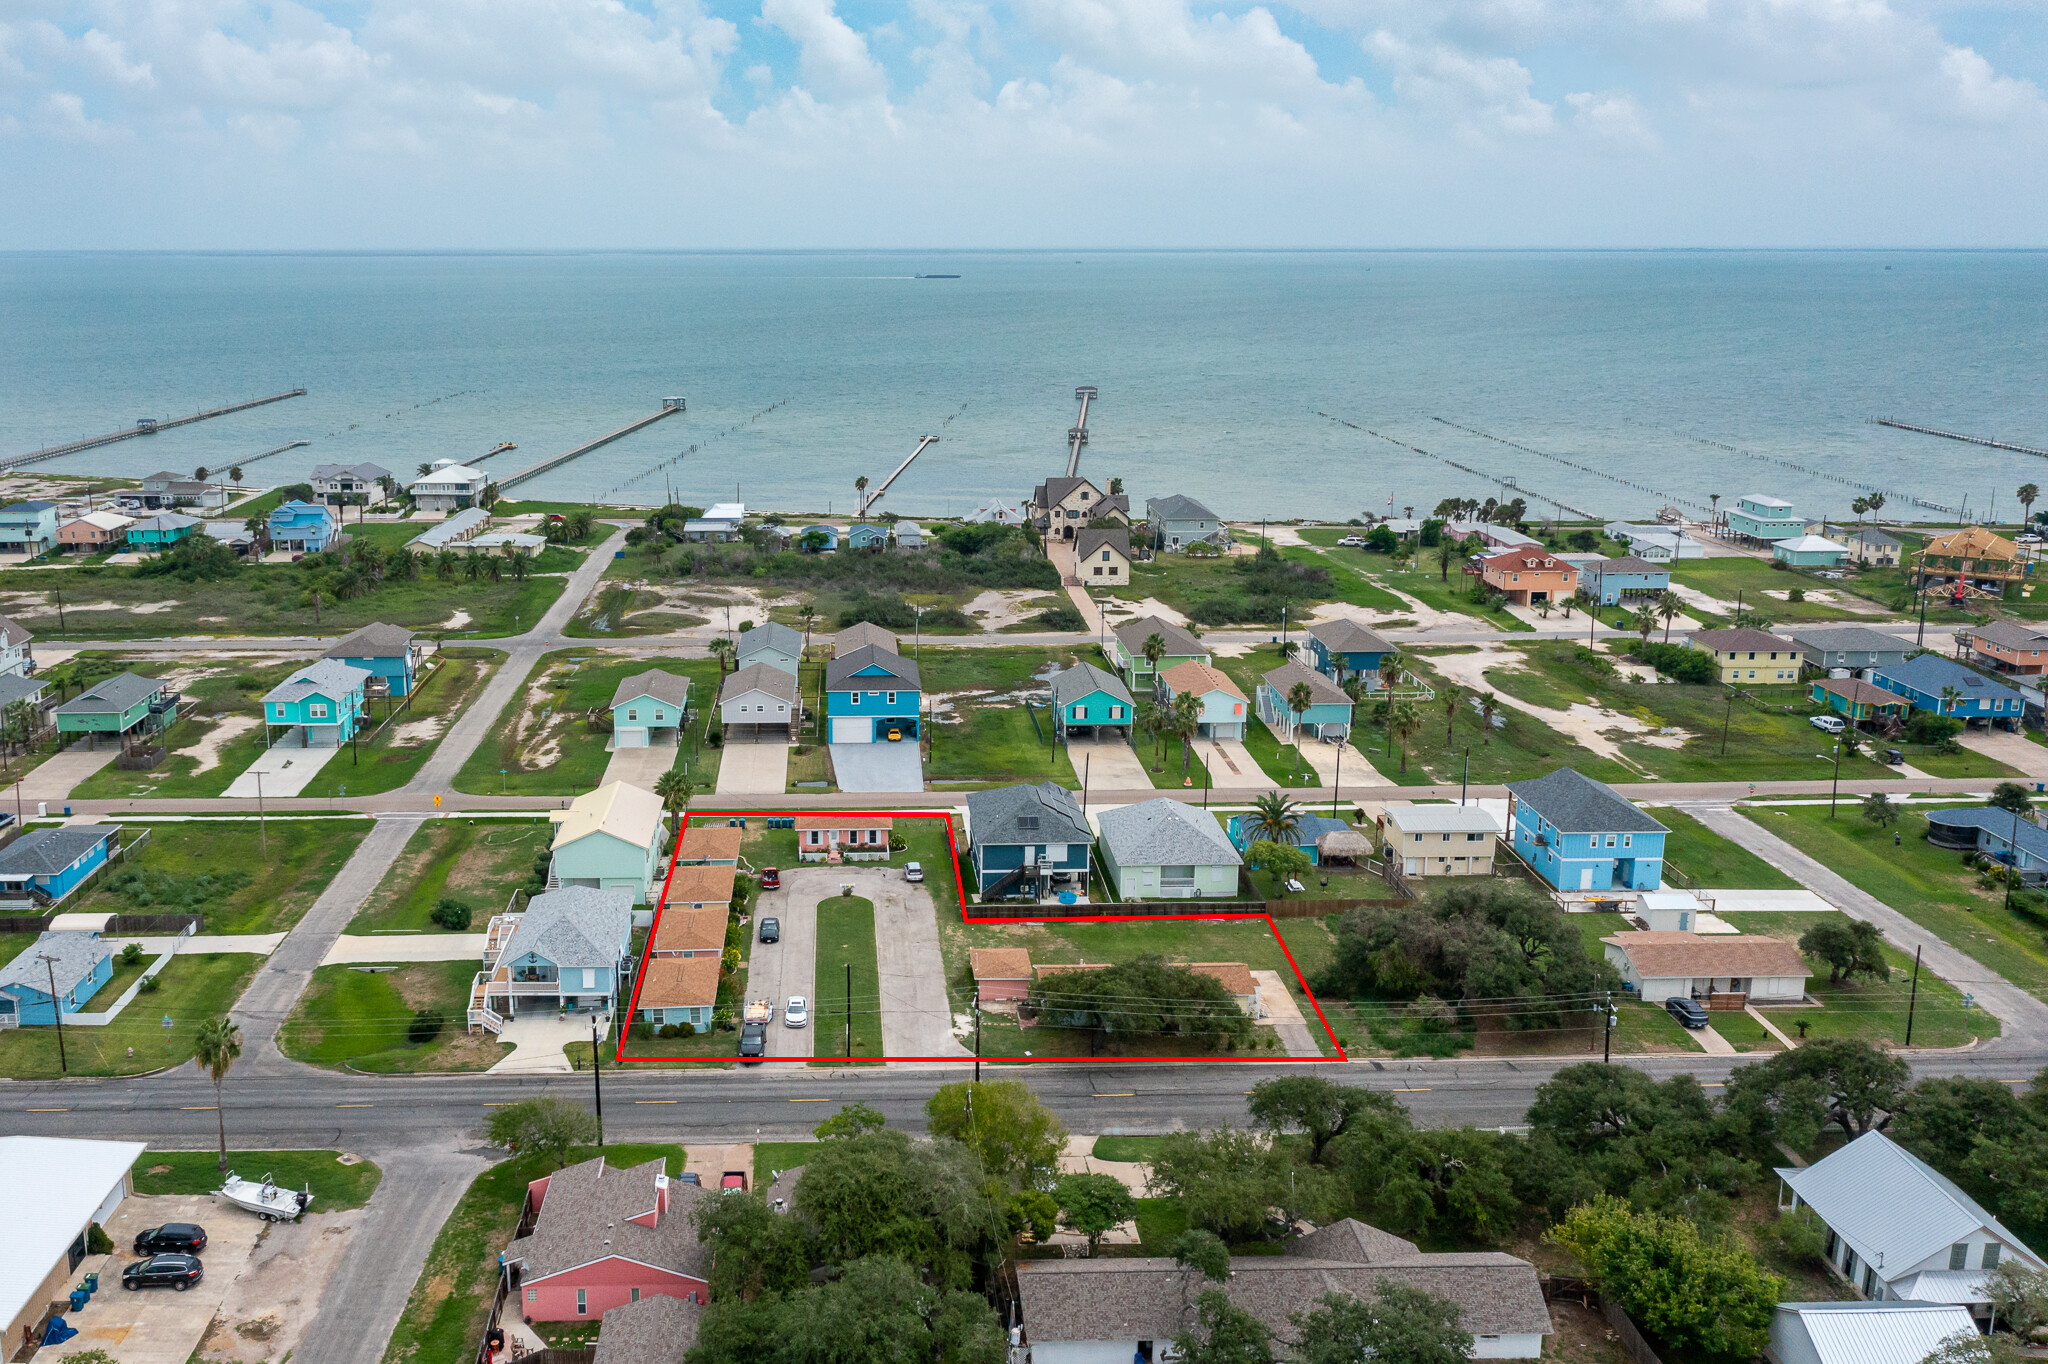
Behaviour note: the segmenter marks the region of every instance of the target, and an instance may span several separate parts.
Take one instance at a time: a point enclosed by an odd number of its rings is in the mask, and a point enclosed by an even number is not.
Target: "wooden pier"
[[[474,467],[500,454],[516,449],[517,445],[513,442],[506,441],[498,444],[484,453],[465,462],[471,467]]]
[[[80,452],[135,437],[154,434],[174,428],[304,395],[306,391],[302,386],[284,392],[172,419],[141,418],[134,427],[106,435],[50,447],[28,454],[0,460],[0,472],[30,463]]]
[[[2048,458],[2048,450],[1998,440],[1953,432],[1883,417],[1873,417],[1871,421],[1878,425],[1986,447]]]
[[[301,438],[262,453],[232,462],[228,467],[244,467],[264,459],[298,448],[308,446],[313,442]]]
[[[561,466],[583,455],[624,437],[667,417],[685,411],[685,404],[681,398],[665,399],[661,410],[636,420],[614,431],[554,456],[547,458],[495,481],[501,493],[524,481]]]

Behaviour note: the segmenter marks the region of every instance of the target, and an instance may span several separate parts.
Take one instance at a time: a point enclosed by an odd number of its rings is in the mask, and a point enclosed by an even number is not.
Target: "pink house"
[[[657,1295],[704,1304],[708,1299],[708,1252],[691,1226],[689,1210],[704,1190],[668,1179],[661,1159],[627,1169],[611,1167],[600,1156],[531,1182],[521,1225],[527,1232],[512,1241],[506,1252],[524,1319],[560,1321],[602,1317],[607,1310]]]

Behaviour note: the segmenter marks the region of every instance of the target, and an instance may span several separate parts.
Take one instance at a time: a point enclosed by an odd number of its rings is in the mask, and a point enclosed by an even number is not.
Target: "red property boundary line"
[[[1329,1039],[1337,1061],[1349,1060],[1270,914],[1240,913],[1046,916],[1033,919],[971,917],[960,875],[953,811],[790,811],[701,810],[685,812],[671,854],[671,864],[647,939],[646,953],[651,951],[668,898],[680,844],[692,819],[791,818],[806,812],[850,817],[933,818],[944,821],[962,921],[971,925],[1042,923],[1101,923],[1171,921],[1260,920],[1266,924]],[[1205,1063],[1312,1064],[1329,1062],[1331,1057],[1255,1056],[1168,1056],[1110,1057],[980,1057],[983,1065],[1166,1063]],[[620,1022],[614,1065],[658,1063],[733,1065],[728,1058],[625,1056],[625,1039],[637,1013],[647,958],[644,951],[626,1018]],[[974,1057],[887,1056],[813,1057],[763,1057],[760,1063],[811,1066],[830,1061],[852,1065],[903,1062],[975,1065]]]

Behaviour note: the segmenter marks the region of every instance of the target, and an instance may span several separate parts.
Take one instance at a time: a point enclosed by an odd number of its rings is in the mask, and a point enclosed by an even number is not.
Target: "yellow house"
[[[1690,639],[1692,647],[1710,652],[1716,657],[1721,682],[1729,684],[1761,684],[1796,683],[1801,675],[1802,649],[1793,641],[1753,627],[1696,632]]]
[[[1128,529],[1084,529],[1078,532],[1075,539],[1077,561],[1076,572],[1083,587],[1123,586],[1130,582],[1130,546]]]

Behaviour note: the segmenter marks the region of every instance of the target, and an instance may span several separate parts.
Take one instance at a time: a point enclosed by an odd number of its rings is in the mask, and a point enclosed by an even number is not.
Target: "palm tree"
[[[195,481],[204,482],[211,471],[207,466],[201,465],[196,468],[194,474]]]
[[[436,575],[444,580],[452,579],[460,563],[461,556],[452,549],[443,547],[434,555],[434,564]]]
[[[1263,794],[1256,799],[1253,811],[1246,821],[1248,835],[1252,841],[1270,841],[1283,844],[1291,843],[1301,829],[1301,811],[1296,802],[1278,791]]]
[[[1199,731],[1201,708],[1201,700],[1191,693],[1185,692],[1174,698],[1172,705],[1173,733],[1181,740],[1183,751],[1183,776],[1185,780],[1189,774],[1192,744]]]
[[[1885,494],[1880,492],[1870,494],[1867,499],[1869,510],[1873,513],[1881,511],[1885,504],[1886,499]]]
[[[1446,717],[1446,749],[1450,748],[1453,742],[1455,720],[1464,699],[1464,693],[1457,684],[1447,682],[1437,697],[1443,704]]]
[[[228,476],[233,483],[239,486],[244,478],[244,471],[240,465],[235,465],[230,468]]]
[[[1163,758],[1167,721],[1160,707],[1154,702],[1140,702],[1136,724],[1139,731],[1150,737],[1155,742],[1155,751],[1151,770],[1155,772],[1163,770]]]
[[[1655,601],[1653,609],[1664,624],[1664,642],[1668,644],[1672,620],[1683,612],[1683,603],[1674,592],[1667,589],[1661,593]]]
[[[1499,708],[1499,700],[1493,692],[1485,692],[1478,698],[1478,709],[1482,724],[1482,746],[1490,746],[1490,736]]]
[[[727,658],[735,652],[736,647],[731,639],[721,635],[713,638],[709,643],[708,647],[713,656],[719,663],[721,676],[725,675]]]
[[[195,1060],[209,1074],[216,1092],[216,1108],[220,1142],[218,1169],[224,1171],[227,1167],[222,1086],[234,1062],[241,1055],[241,1040],[238,1027],[228,1016],[218,1016],[200,1023],[195,1035]]]
[[[316,589],[309,593],[309,597],[311,608],[315,617],[316,628],[320,626],[321,616],[321,609],[323,602],[322,593]]]
[[[433,467],[431,463],[427,462],[420,462],[416,468],[416,474],[420,477],[425,477],[432,473]]]
[[[660,776],[654,784],[654,793],[662,800],[664,808],[672,814],[678,814],[686,808],[695,783],[679,769],[671,769]]]
[[[806,602],[802,608],[800,614],[803,626],[804,639],[803,643],[804,651],[808,650],[809,637],[815,618],[816,610],[814,602]]]
[[[252,515],[244,519],[243,526],[250,533],[255,551],[261,553],[268,540],[268,523],[266,518],[260,515]]]
[[[1155,690],[1157,685],[1158,666],[1165,653],[1166,646],[1162,636],[1156,633],[1147,636],[1141,651],[1154,678]]]
[[[856,478],[854,482],[857,493],[857,504],[856,511],[857,517],[864,515],[865,505],[862,496],[869,484],[868,478],[863,475]]]
[[[1437,549],[1437,556],[1440,566],[1440,579],[1447,583],[1448,577],[1448,567],[1455,557],[1458,548],[1447,533],[1440,539]]]
[[[1646,647],[1649,637],[1656,629],[1657,619],[1655,612],[1646,606],[1638,609],[1631,619],[1630,623],[1640,636],[1644,647]]]
[[[478,505],[487,510],[492,508],[499,502],[501,494],[496,481],[488,482],[478,497]]]
[[[1943,708],[1942,713],[1952,715],[1956,706],[1963,698],[1963,694],[1959,688],[1951,684],[1943,687],[1940,694]]]
[[[1302,717],[1314,703],[1314,692],[1305,680],[1292,684],[1286,699],[1288,710],[1292,718],[1290,739],[1296,749],[1295,778],[1298,782],[1299,769],[1302,753],[1302,747],[1299,737]]]
[[[505,545],[504,550],[504,560],[515,581],[524,581],[531,567],[532,557],[528,551],[516,545]]]
[[[1378,672],[1383,688],[1390,691],[1397,685],[1403,668],[1398,654],[1391,652],[1381,656]]]
[[[1414,734],[1421,725],[1421,717],[1414,703],[1405,699],[1396,702],[1391,708],[1388,719],[1389,737],[1398,739],[1401,743],[1400,762],[1400,773],[1406,774],[1406,745],[1408,738]]]
[[[2017,499],[2023,507],[2023,524],[2031,523],[2031,507],[2039,496],[2039,487],[2031,482],[2022,485],[2017,491]]]

